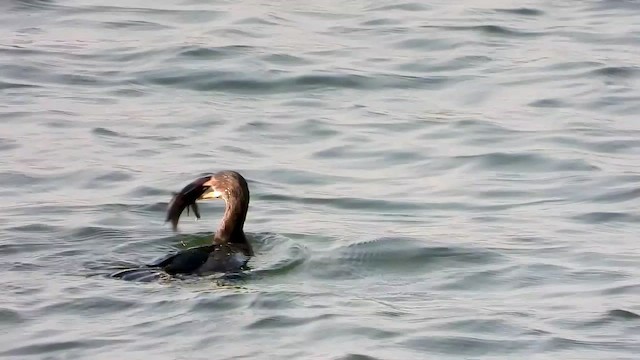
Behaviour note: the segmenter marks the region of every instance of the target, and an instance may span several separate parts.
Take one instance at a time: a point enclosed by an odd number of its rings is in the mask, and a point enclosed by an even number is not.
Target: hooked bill
[[[173,230],[176,231],[180,216],[186,207],[187,210],[187,214],[189,214],[189,208],[191,208],[198,219],[200,218],[199,210],[196,201],[207,189],[203,184],[212,178],[210,176],[206,176],[197,179],[183,188],[179,193],[173,193],[173,197],[168,206],[167,211],[167,216],[165,221],[170,221],[172,225]]]

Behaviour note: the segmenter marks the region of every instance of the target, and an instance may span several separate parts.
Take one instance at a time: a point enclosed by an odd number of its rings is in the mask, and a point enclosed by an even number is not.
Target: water
[[[640,351],[640,214],[640,127],[637,116],[640,112],[640,5],[634,1],[349,1],[171,1],[9,0],[0,4],[0,130],[0,187],[4,205],[0,210],[0,357],[10,359],[515,359],[635,359]],[[207,243],[222,213],[222,203],[201,203],[202,220],[183,217],[178,235],[163,220],[170,194],[201,174],[231,168],[247,176],[253,195],[246,229],[257,252],[250,271],[242,278],[215,277],[138,283],[109,278],[113,269],[149,262],[176,249]]]

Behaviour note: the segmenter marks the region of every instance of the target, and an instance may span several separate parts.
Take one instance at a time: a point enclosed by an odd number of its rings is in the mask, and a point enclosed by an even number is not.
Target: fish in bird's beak
[[[186,207],[187,209],[187,214],[189,214],[189,208],[191,208],[198,219],[200,218],[200,215],[196,200],[201,199],[209,199],[214,198],[213,194],[218,192],[214,191],[210,191],[212,187],[207,183],[211,180],[211,176],[205,176],[197,179],[183,188],[179,193],[173,193],[172,199],[168,205],[167,212],[166,222],[170,221],[172,225],[173,230],[176,231],[180,216]]]

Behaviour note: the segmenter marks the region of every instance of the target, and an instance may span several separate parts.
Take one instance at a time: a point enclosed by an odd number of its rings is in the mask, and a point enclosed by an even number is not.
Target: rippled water
[[[211,359],[636,359],[640,351],[640,162],[640,21],[640,4],[635,1],[349,1],[171,1],[9,0],[0,4],[0,154],[0,191],[5,205],[0,209],[0,357],[15,359]],[[218,277],[175,279],[146,283],[121,281],[107,276],[115,269],[151,261],[176,249],[207,243],[222,213],[221,203],[202,203],[200,222],[184,217],[178,235],[163,220],[170,194],[201,174],[223,169],[237,169],[249,179],[253,198],[246,228],[258,253],[245,277],[232,279]]]

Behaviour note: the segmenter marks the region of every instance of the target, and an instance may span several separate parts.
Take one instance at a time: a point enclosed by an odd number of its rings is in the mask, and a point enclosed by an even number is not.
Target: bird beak
[[[222,193],[216,189],[214,185],[211,180],[210,180],[206,182],[201,185],[206,189],[198,198],[198,200],[213,200],[221,197]]]

